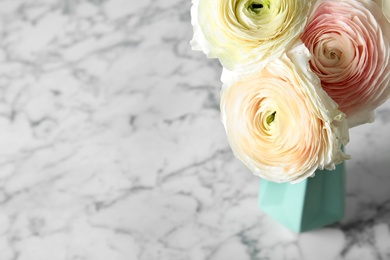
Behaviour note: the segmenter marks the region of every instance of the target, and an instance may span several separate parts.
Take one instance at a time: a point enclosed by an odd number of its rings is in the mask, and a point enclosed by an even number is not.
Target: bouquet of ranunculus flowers
[[[256,175],[273,182],[298,182],[312,176],[318,168],[330,170],[350,157],[344,153],[343,146],[349,142],[349,128],[373,121],[373,111],[390,97],[390,64],[389,60],[390,46],[390,24],[387,16],[390,11],[390,3],[370,0],[193,0],[191,12],[194,34],[191,44],[193,49],[202,51],[210,58],[218,58],[223,67],[222,77],[221,108],[222,119],[230,145],[236,156]]]

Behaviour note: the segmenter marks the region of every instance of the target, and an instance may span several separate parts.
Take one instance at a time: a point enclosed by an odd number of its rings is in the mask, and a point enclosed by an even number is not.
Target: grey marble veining
[[[219,116],[220,66],[216,60],[209,60],[201,53],[191,51],[189,44],[192,34],[190,22],[190,1],[80,0],[59,1],[55,0],[1,0],[0,8],[0,260],[133,260],[187,260],[253,260],[372,259],[385,260],[390,258],[390,102],[378,108],[376,122],[351,129],[351,140],[346,149],[353,159],[347,162],[347,210],[344,222],[323,229],[298,235],[284,228],[257,209],[256,203],[259,181],[232,155]]]

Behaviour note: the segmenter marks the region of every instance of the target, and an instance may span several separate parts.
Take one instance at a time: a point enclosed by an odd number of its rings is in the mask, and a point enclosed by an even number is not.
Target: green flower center
[[[262,10],[259,9],[263,8],[263,4],[256,3],[252,3],[249,7],[249,9],[253,12],[258,13]]]
[[[276,111],[275,111],[270,115],[266,118],[266,121],[269,126],[275,119]]]
[[[268,35],[270,30],[274,35],[277,30],[272,28],[278,27],[273,24],[275,18],[279,24],[281,19],[277,19],[279,12],[278,2],[276,1],[271,3],[271,0],[236,0],[235,5],[233,6],[235,18],[245,29],[247,29],[251,37],[258,37],[259,40],[267,40],[269,39]],[[216,1],[214,0],[206,0],[209,1]]]
[[[255,14],[259,14],[262,10],[263,8],[267,7],[269,10],[270,6],[270,0],[264,0],[262,1],[248,1],[246,5],[246,8],[251,12]]]

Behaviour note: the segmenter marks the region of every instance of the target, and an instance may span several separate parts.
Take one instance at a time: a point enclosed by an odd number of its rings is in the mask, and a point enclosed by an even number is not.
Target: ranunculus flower
[[[280,57],[285,51],[289,49],[302,33],[306,24],[310,9],[314,0],[277,0],[273,1],[267,0],[193,0],[193,5],[191,9],[191,13],[194,35],[191,44],[194,50],[201,50],[210,58],[219,58],[221,64],[229,70],[233,70],[247,74],[254,71],[258,71],[270,61]]]
[[[271,181],[280,182],[297,182],[312,175],[317,168],[335,169],[335,165],[349,158],[341,149],[349,140],[347,123],[342,112],[338,110],[337,105],[323,90],[317,76],[311,72],[308,61],[310,54],[302,43],[281,57],[283,58],[269,63],[261,72],[243,81],[237,82],[230,86],[224,86],[221,95],[221,114],[231,148],[235,154],[254,174]]]
[[[341,111],[345,113],[351,127],[373,120],[373,110],[387,100],[390,94],[389,82],[390,78],[389,47],[390,31],[390,25],[379,6],[373,0],[326,0],[317,3],[310,17],[302,39],[314,57],[310,62],[312,70],[320,77],[324,89],[332,99],[338,103]]]

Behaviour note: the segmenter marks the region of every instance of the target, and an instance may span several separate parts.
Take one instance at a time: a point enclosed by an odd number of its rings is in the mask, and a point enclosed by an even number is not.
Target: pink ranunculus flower
[[[368,0],[321,0],[315,5],[305,30],[302,36],[302,40],[313,55],[310,62],[312,70],[316,73],[321,80],[322,86],[331,98],[339,104],[340,110],[346,114],[350,127],[373,121],[373,110],[387,100],[390,94],[389,82],[390,78],[389,48],[390,32],[390,25],[381,9],[374,1]]]
[[[221,114],[229,142],[234,153],[254,174],[271,181],[280,182],[297,182],[313,175],[318,168],[332,170],[336,165],[349,158],[340,148],[349,141],[347,121],[344,114],[339,110],[337,105],[326,93],[321,87],[320,81],[316,75],[310,71],[309,62],[310,53],[304,45],[300,43],[281,58],[270,63],[259,73],[224,87],[221,93]]]
[[[374,2],[378,4],[378,6],[382,7],[382,10],[384,14],[387,18],[389,21],[390,19],[390,1],[386,0],[373,0]]]

